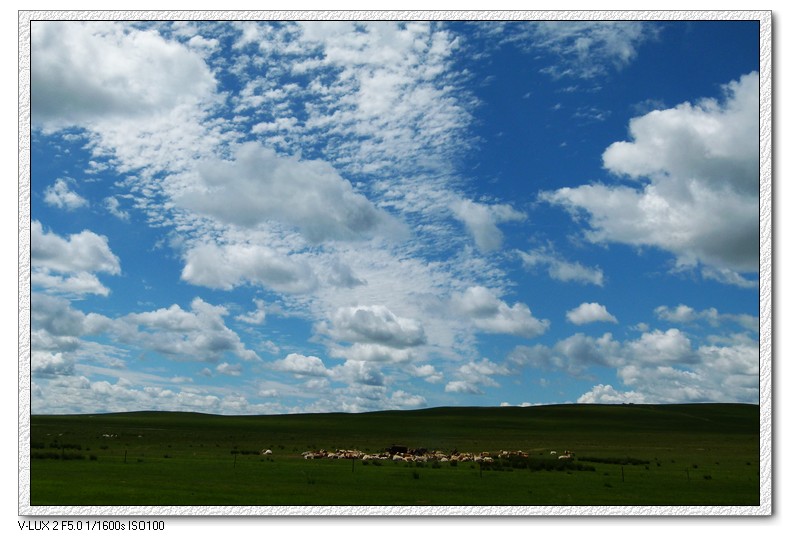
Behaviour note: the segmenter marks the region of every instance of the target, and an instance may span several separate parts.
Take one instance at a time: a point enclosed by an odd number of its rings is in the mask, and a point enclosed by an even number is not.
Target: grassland
[[[759,505],[759,407],[727,403],[693,405],[563,405],[522,408],[447,408],[355,414],[322,414],[267,416],[229,416],[161,412],[31,417],[31,505],[156,505],[461,505],[739,505]],[[378,453],[393,443],[444,451],[480,451],[520,450],[530,452],[531,467],[521,468],[501,464],[370,462],[358,460],[302,459],[303,450],[355,449]],[[574,450],[577,466],[559,466],[550,451]],[[260,455],[261,449],[272,449],[272,455]]]

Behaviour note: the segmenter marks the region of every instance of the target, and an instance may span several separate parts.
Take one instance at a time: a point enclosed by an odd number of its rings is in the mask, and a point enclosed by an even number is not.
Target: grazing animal
[[[272,455],[272,451],[269,449],[264,449],[266,450],[262,450],[260,454],[263,455]]]

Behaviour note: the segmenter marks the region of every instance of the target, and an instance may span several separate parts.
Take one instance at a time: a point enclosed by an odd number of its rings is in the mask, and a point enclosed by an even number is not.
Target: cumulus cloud
[[[366,386],[380,387],[385,384],[385,377],[380,368],[372,363],[361,361],[353,361],[349,360],[342,365],[333,368],[331,372],[332,378],[337,381],[341,381],[351,385],[358,384]]]
[[[95,294],[105,296],[109,295],[110,290],[101,283],[96,275],[85,272],[79,272],[65,276],[53,274],[49,271],[36,269],[31,272],[31,282],[34,287],[44,289],[50,292],[67,295],[78,296],[88,294]]]
[[[741,314],[720,313],[716,308],[710,308],[700,311],[698,311],[684,304],[680,304],[673,308],[663,305],[656,308],[654,312],[658,318],[665,321],[688,324],[696,322],[701,320],[713,326],[718,326],[725,322],[730,322],[735,323],[748,330],[756,332],[759,327],[759,318],[753,315]]]
[[[357,361],[386,362],[398,363],[411,361],[414,356],[413,351],[408,348],[396,348],[382,344],[359,343],[355,343],[350,346],[342,346],[338,345],[330,347],[330,352],[333,357]]]
[[[109,291],[98,279],[94,272],[101,272],[116,275],[120,273],[120,261],[111,251],[107,238],[87,230],[64,238],[52,232],[45,231],[41,223],[35,220],[31,224],[30,252],[31,268],[31,282],[36,286],[52,292],[78,295],[91,294],[108,295]]]
[[[210,71],[200,56],[177,43],[168,41],[155,32],[138,30],[127,24],[98,21],[32,21],[31,26],[31,104],[33,124],[57,129],[70,124],[87,125],[148,116],[205,98],[213,91],[215,83]]]
[[[108,197],[104,199],[103,204],[106,210],[111,214],[117,218],[121,220],[128,221],[130,217],[129,212],[125,211],[121,209],[121,205],[116,197]]]
[[[645,396],[640,393],[632,391],[622,392],[618,391],[609,385],[598,384],[589,391],[578,398],[576,403],[609,404],[616,404],[629,403],[640,404],[646,402]]]
[[[677,270],[702,266],[702,275],[740,286],[756,286],[756,281],[744,278],[743,273],[756,273],[759,255],[758,194],[759,169],[758,160],[759,79],[755,72],[723,86],[725,95],[721,102],[708,98],[696,104],[685,103],[670,109],[654,111],[632,120],[629,129],[633,141],[613,143],[603,154],[604,166],[614,173],[640,182],[637,187],[594,184],[542,193],[542,199],[563,207],[588,223],[587,238],[596,243],[618,242],[638,246],[654,246],[673,253]]]
[[[632,359],[640,363],[653,365],[680,363],[689,364],[698,361],[698,357],[692,348],[691,342],[687,335],[677,329],[673,328],[665,331],[655,330],[650,332],[642,333],[639,339],[627,342],[626,347]]]
[[[77,374],[77,364],[81,366],[89,362],[98,363],[104,366],[117,367],[123,366],[126,351],[111,345],[90,340],[91,336],[101,335],[113,324],[110,318],[94,313],[86,314],[72,306],[68,300],[62,297],[33,292],[31,298],[30,334],[31,372],[38,376],[56,376]]]
[[[294,293],[305,292],[313,288],[316,283],[314,273],[308,264],[298,259],[265,246],[248,244],[236,244],[218,245],[211,243],[197,245],[187,250],[185,257],[185,264],[181,275],[182,279],[192,284],[212,288],[229,290],[239,285],[250,284],[265,287],[279,292]]]
[[[471,361],[461,366],[454,372],[454,376],[459,379],[448,382],[445,387],[445,392],[454,393],[477,394],[483,394],[483,387],[498,387],[499,384],[493,379],[493,376],[500,375],[508,375],[512,374],[511,370],[505,365],[494,362],[486,358],[476,361]]]
[[[568,281],[599,286],[603,286],[604,278],[603,271],[597,267],[593,268],[585,266],[577,262],[570,262],[545,248],[538,248],[527,252],[515,250],[526,268],[531,268],[539,266],[546,266],[550,277],[555,280],[566,282]]]
[[[265,323],[266,317],[265,302],[262,300],[257,298],[252,301],[255,303],[256,309],[248,313],[235,317],[240,321],[248,324],[257,325],[261,325]]]
[[[74,210],[78,208],[88,206],[88,201],[75,192],[70,187],[69,182],[73,182],[66,179],[59,178],[51,185],[44,190],[44,202],[50,205],[68,210]]]
[[[425,406],[426,404],[426,399],[419,395],[411,394],[402,390],[397,390],[392,393],[390,399],[393,406],[397,408],[411,408]]]
[[[106,317],[92,313],[86,314],[72,307],[66,298],[34,292],[31,295],[31,327],[36,330],[40,329],[53,336],[79,337],[88,334],[96,334],[106,326]]]
[[[231,376],[240,376],[243,370],[242,364],[232,364],[225,362],[218,365],[217,365],[216,369],[219,374]]]
[[[357,239],[370,237],[374,232],[388,226],[393,229],[398,225],[385,211],[377,209],[366,197],[359,193],[327,162],[316,160],[301,160],[295,157],[279,155],[272,149],[250,141],[235,148],[232,161],[210,160],[201,162],[194,172],[183,178],[173,177],[168,179],[181,184],[174,196],[176,203],[193,211],[212,216],[226,223],[249,227],[272,220],[295,226],[310,242],[319,242],[329,239]]]
[[[478,286],[470,287],[461,294],[456,294],[450,299],[453,310],[459,312],[467,317],[476,328],[491,333],[501,333],[531,338],[543,333],[549,328],[549,321],[538,319],[533,316],[529,307],[521,303],[510,306],[498,298],[490,289]]]
[[[339,308],[332,317],[330,327],[325,328],[330,335],[337,340],[364,343],[370,343],[395,348],[405,348],[422,345],[426,342],[426,336],[423,328],[419,321],[409,318],[400,317],[392,313],[386,306],[373,305],[369,306],[347,307]]]
[[[552,348],[542,344],[530,346],[522,345],[516,347],[508,356],[508,362],[518,366],[526,366],[548,370],[563,370],[576,377],[582,377],[590,367],[601,365],[610,367],[617,366],[622,363],[622,357],[621,343],[613,339],[612,335],[608,333],[598,338],[594,338],[584,334],[578,333],[556,342]]]
[[[63,238],[52,232],[45,231],[42,224],[34,219],[31,223],[31,263],[33,267],[64,273],[75,272],[105,272],[111,274],[120,274],[120,261],[110,250],[107,238],[87,230]]]
[[[509,205],[502,204],[488,205],[478,203],[465,199],[460,199],[449,206],[455,217],[463,223],[472,236],[477,246],[481,251],[486,252],[497,250],[502,246],[503,234],[496,224],[511,221],[523,221],[527,218],[525,214],[514,209]]]
[[[747,337],[741,337],[715,344],[694,345],[686,334],[676,329],[642,332],[638,338],[624,341],[615,341],[610,333],[596,339],[580,333],[557,342],[552,348],[544,345],[518,346],[508,355],[508,362],[514,367],[526,367],[565,371],[576,377],[594,379],[589,373],[596,366],[614,368],[627,391],[621,391],[610,385],[598,385],[579,397],[578,402],[593,403],[663,403],[736,401],[753,403],[758,399],[759,361],[759,348],[757,342]]]
[[[451,393],[480,395],[484,393],[484,391],[474,384],[466,381],[455,380],[447,383],[445,387],[445,392]]]
[[[607,311],[606,307],[597,303],[590,303],[586,302],[571,310],[566,313],[567,320],[574,324],[579,325],[594,322],[608,322],[617,323],[617,319]]]
[[[58,352],[50,352],[46,351],[32,350],[31,352],[30,371],[33,376],[51,376],[74,375],[74,358]]]
[[[432,365],[426,364],[418,366],[414,365],[408,370],[415,377],[421,378],[430,383],[437,383],[443,380],[443,374]]]
[[[112,335],[125,344],[133,343],[145,349],[179,360],[216,362],[228,353],[246,361],[259,361],[260,359],[254,351],[247,349],[237,334],[225,325],[223,317],[228,315],[228,311],[225,307],[212,305],[199,298],[195,298],[190,305],[191,311],[186,311],[176,304],[169,307],[141,313],[131,313],[114,321],[112,327]]]
[[[284,372],[288,372],[298,376],[325,377],[329,376],[329,371],[325,366],[323,362],[320,358],[313,356],[306,356],[295,353],[291,353],[281,360],[275,361],[271,366],[273,369]]]

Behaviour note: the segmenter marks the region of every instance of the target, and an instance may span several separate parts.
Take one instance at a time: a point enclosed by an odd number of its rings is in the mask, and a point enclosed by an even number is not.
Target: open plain
[[[315,414],[252,416],[222,416],[192,413],[148,412],[84,415],[32,415],[30,423],[31,505],[220,505],[300,506],[311,505],[502,505],[636,505],[760,505],[759,406],[741,404],[686,404],[682,405],[561,405],[526,407],[465,407],[349,414]]]

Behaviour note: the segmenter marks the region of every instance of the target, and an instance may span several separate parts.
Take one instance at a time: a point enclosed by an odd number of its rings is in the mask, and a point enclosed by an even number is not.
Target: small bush
[[[414,479],[419,479],[420,477],[420,476],[419,472],[415,470],[415,471],[412,472],[412,475]]]

